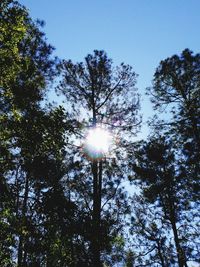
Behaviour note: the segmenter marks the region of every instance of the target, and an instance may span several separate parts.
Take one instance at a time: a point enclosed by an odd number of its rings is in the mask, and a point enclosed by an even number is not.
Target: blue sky
[[[174,54],[179,54],[183,49],[188,48],[192,50],[196,53],[199,52],[200,36],[200,17],[199,13],[200,9],[200,0],[94,0],[18,0],[29,9],[32,17],[42,19],[46,22],[45,31],[49,42],[56,48],[56,53],[60,58],[71,59],[74,61],[82,61],[84,57],[95,49],[104,49],[113,60],[114,64],[118,64],[124,62],[133,66],[135,72],[139,74],[138,85],[139,91],[144,95],[145,88],[151,85],[151,81],[155,70],[161,60]],[[144,120],[152,113],[151,106],[147,98],[143,96],[142,107],[142,112],[144,115]]]

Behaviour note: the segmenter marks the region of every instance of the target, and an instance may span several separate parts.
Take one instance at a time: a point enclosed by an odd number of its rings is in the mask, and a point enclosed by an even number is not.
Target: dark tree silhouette
[[[80,127],[78,132],[83,134],[90,127],[94,128],[103,125],[114,134],[120,135],[119,147],[119,151],[122,151],[123,147],[129,143],[128,136],[131,136],[136,131],[140,121],[137,115],[139,106],[138,98],[135,86],[136,80],[136,76],[131,67],[122,63],[120,66],[113,69],[111,59],[109,59],[104,51],[98,51],[94,50],[94,55],[90,54],[85,58],[85,62],[75,64],[70,61],[63,61],[61,68],[63,77],[58,88],[66,97],[66,104],[71,108],[73,116],[80,113],[84,114],[82,120],[76,116],[82,126],[82,132]],[[90,175],[92,175],[92,185],[93,191],[90,191],[92,203],[92,224],[93,234],[91,237],[91,248],[93,257],[92,266],[101,266],[101,252],[102,248],[101,239],[102,212],[105,205],[102,200],[107,198],[106,202],[113,201],[118,194],[117,189],[120,184],[120,175],[123,176],[121,168],[122,160],[119,154],[118,160],[116,164],[114,159],[91,159],[91,166]],[[108,192],[105,192],[107,187]],[[86,196],[89,193],[85,192]],[[121,137],[127,137],[127,139]]]
[[[112,61],[104,51],[95,51],[85,57],[84,62],[74,63],[70,60],[59,61],[52,55],[54,48],[48,44],[42,29],[44,23],[40,21],[33,22],[27,10],[15,0],[0,0],[0,266],[37,267],[91,267],[114,266],[124,263],[126,267],[141,266],[172,266],[187,267],[189,260],[199,261],[199,186],[200,160],[200,55],[186,49],[179,56],[175,55],[160,62],[154,76],[152,87],[148,89],[158,118],[151,121],[152,131],[146,141],[133,142],[135,136],[140,129],[141,119],[139,113],[140,105],[136,85],[137,76],[131,66],[124,64],[114,67]],[[85,142],[88,132],[96,128],[102,128],[110,133],[112,141],[109,153],[91,151]],[[51,83],[59,78],[60,82],[56,89],[65,99],[65,104],[61,106],[52,105],[46,97]],[[129,198],[124,184],[128,176],[132,182],[135,195]],[[160,112],[169,111],[168,119],[160,119]]]
[[[194,197],[199,197],[199,184],[200,162],[199,160],[200,142],[200,88],[199,84],[200,78],[200,54],[194,54],[189,49],[185,49],[180,56],[176,55],[173,56],[161,61],[154,75],[153,84],[152,88],[148,89],[149,93],[152,97],[151,99],[154,105],[154,108],[159,111],[165,110],[169,110],[171,113],[170,121],[167,122],[168,124],[167,130],[177,145],[177,149],[181,149],[182,157],[185,161],[185,164],[188,165],[188,183],[189,189]],[[163,120],[163,124],[167,123]]]
[[[187,195],[187,188],[185,180],[185,176],[183,176],[182,170],[183,166],[180,164],[178,156],[176,158],[172,142],[159,135],[156,135],[147,142],[139,144],[139,149],[135,148],[134,152],[135,156],[135,163],[133,163],[133,167],[136,179],[141,179],[142,191],[144,196],[147,201],[162,209],[162,221],[166,226],[167,222],[171,229],[175,246],[179,267],[187,266],[187,260],[192,258],[197,259],[197,254],[195,247],[198,243],[197,239],[198,236],[194,237],[193,232],[190,228],[191,224],[191,218],[193,218],[193,226],[198,228],[197,221],[198,215],[192,207],[194,203],[188,202],[188,198],[182,197]],[[189,230],[187,236],[185,232],[186,228]],[[144,226],[147,221],[147,217],[145,222],[144,220]]]

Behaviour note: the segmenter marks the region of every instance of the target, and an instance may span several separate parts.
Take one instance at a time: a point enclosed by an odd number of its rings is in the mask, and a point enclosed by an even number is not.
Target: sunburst
[[[104,157],[108,153],[112,143],[112,138],[111,133],[107,130],[99,126],[89,130],[86,136],[84,147],[84,149],[86,153],[89,157],[93,159],[100,158]]]

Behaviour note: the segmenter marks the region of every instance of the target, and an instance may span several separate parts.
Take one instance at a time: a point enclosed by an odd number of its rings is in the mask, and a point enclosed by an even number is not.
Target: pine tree
[[[200,143],[200,88],[199,84],[200,76],[200,54],[194,54],[189,49],[185,49],[180,56],[176,55],[173,56],[161,61],[154,75],[153,86],[147,90],[152,97],[151,98],[155,108],[158,111],[168,110],[171,114],[168,120],[163,120],[162,124],[165,125],[166,134],[171,136],[173,138],[173,142],[177,145],[177,153],[180,152],[182,159],[185,163],[185,166],[188,166],[187,171],[188,189],[191,193],[191,197],[198,198],[199,196],[199,187],[200,163],[199,159]],[[159,130],[163,129],[160,123],[156,122],[159,126]]]
[[[138,150],[135,146],[134,155],[135,153],[135,161],[132,165],[135,173],[135,178],[140,180],[143,194],[147,202],[152,203],[157,207],[162,209],[162,220],[165,225],[170,225],[171,232],[176,250],[177,259],[179,267],[187,266],[187,260],[191,258],[196,259],[197,256],[195,246],[198,245],[197,236],[194,238],[192,227],[198,227],[198,223],[196,224],[198,216],[197,210],[193,208],[193,203],[191,203],[187,197],[187,190],[185,178],[182,171],[183,166],[180,164],[178,155],[175,157],[175,151],[171,140],[159,135],[154,135],[148,142],[140,143]],[[191,218],[193,218],[193,223],[191,222]]]
[[[138,129],[140,123],[140,119],[138,115],[139,104],[138,97],[135,86],[136,80],[136,76],[131,67],[122,63],[119,67],[113,68],[111,59],[109,59],[104,51],[96,51],[92,54],[87,55],[84,62],[74,64],[72,61],[63,61],[60,68],[63,77],[57,89],[66,96],[66,105],[71,112],[71,116],[78,121],[80,126],[76,129],[77,136],[84,138],[89,128],[104,127],[114,135],[118,136],[118,143],[114,158],[107,156],[93,158],[92,155],[88,155],[90,158],[89,162],[80,150],[74,149],[75,156],[71,158],[76,168],[73,171],[74,189],[79,199],[85,202],[81,207],[89,216],[90,226],[93,232],[87,237],[89,250],[92,256],[92,266],[102,266],[101,259],[104,250],[109,249],[110,237],[117,234],[121,227],[120,225],[121,215],[128,211],[126,203],[124,199],[125,195],[120,185],[122,180],[125,176],[123,160],[125,154],[123,147],[127,146],[129,142],[128,136],[133,136]]]

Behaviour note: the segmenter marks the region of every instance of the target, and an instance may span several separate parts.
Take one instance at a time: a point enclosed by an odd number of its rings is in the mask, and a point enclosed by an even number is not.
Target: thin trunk
[[[169,207],[170,217],[170,222],[172,227],[174,238],[176,249],[178,261],[179,267],[188,267],[185,256],[185,254],[180,244],[180,242],[176,225],[176,220],[175,209],[170,196],[168,196]]]
[[[19,167],[17,167],[15,178],[16,192],[16,206],[15,204],[16,208],[16,216],[18,219],[19,207],[19,186],[18,175]]]
[[[171,223],[173,231],[175,244],[177,253],[179,267],[187,267],[187,266],[184,255],[183,251],[180,245],[180,241],[179,241],[177,229],[175,221],[172,218]]]
[[[102,266],[100,264],[100,256],[99,237],[99,217],[100,219],[99,210],[99,198],[98,174],[98,165],[96,160],[92,163],[93,181],[93,230],[92,245],[93,261],[93,265],[96,267]]]
[[[94,159],[92,163],[93,186],[93,228],[92,245],[91,243],[92,248],[93,262],[93,266],[97,267],[101,267],[100,254],[100,211],[101,199],[100,192],[101,192],[99,180],[99,169],[98,160]],[[96,127],[97,122],[95,104],[94,88],[92,88],[92,104],[93,118],[93,122],[92,127]]]
[[[99,161],[98,170],[98,208],[97,206],[98,210],[97,209],[98,216],[98,220],[97,224],[98,230],[97,228],[98,232],[98,241],[99,245],[98,243],[99,255],[99,263],[100,261],[101,242],[101,202],[102,196],[101,198],[102,184],[102,160]],[[100,265],[101,267],[101,264]]]
[[[98,209],[99,217],[99,223],[100,225],[101,215],[101,203],[102,195],[101,197],[102,191],[102,159],[100,159],[99,164],[99,170],[98,174],[99,182],[98,186],[99,192],[98,191],[99,197]]]
[[[159,240],[157,240],[157,248],[159,257],[161,262],[161,266],[163,267],[167,267],[167,265],[165,265],[165,261],[163,256],[162,253],[161,246]]]
[[[18,253],[18,267],[22,267],[22,247],[23,245],[22,236],[19,237]]]
[[[29,175],[27,174],[25,182],[25,188],[23,204],[22,209],[22,226],[24,223],[26,218],[25,218],[27,210],[27,205],[29,189]],[[23,233],[22,232],[19,238],[18,253],[18,267],[22,267],[24,266],[23,257],[24,241]]]

